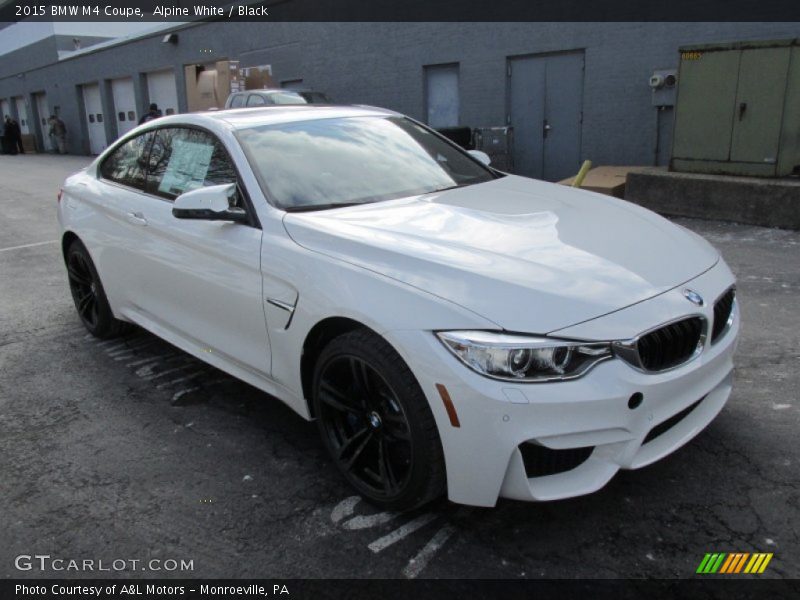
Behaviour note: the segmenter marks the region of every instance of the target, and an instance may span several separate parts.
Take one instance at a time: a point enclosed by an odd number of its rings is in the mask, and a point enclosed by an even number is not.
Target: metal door
[[[24,135],[30,133],[29,121],[27,107],[23,97],[17,97],[15,100],[17,111],[18,119],[17,119],[20,126],[21,132]]]
[[[178,101],[177,90],[174,72],[170,70],[152,72],[147,74],[147,82],[149,99],[150,103],[156,103],[162,115],[169,115],[178,113]]]
[[[741,55],[737,93],[736,97],[730,160],[735,161],[777,164],[777,159],[790,54],[790,48],[764,48],[760,49],[744,50]]]
[[[426,66],[425,71],[426,104],[427,122],[430,127],[437,128],[456,127],[459,123],[460,104],[459,99],[459,68],[457,64],[446,65]]]
[[[107,142],[104,121],[105,118],[103,112],[99,84],[83,85],[83,96],[89,141],[89,146],[90,154],[96,155],[101,153],[107,146]]]
[[[580,165],[583,87],[584,55],[582,51],[547,55],[512,58],[508,64],[508,122],[514,129],[514,169],[517,174],[553,181],[560,180],[576,173]]]
[[[676,110],[672,157],[681,159],[728,160],[733,122],[739,60],[739,52],[684,52],[681,60],[678,95]]]

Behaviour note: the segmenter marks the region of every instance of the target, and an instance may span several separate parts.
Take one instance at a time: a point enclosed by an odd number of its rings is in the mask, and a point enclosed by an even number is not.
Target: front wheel
[[[93,335],[99,338],[111,338],[123,332],[128,324],[116,319],[113,315],[97,271],[84,245],[80,241],[76,240],[69,245],[65,257],[70,289],[78,315],[86,329]]]
[[[410,370],[393,348],[381,337],[367,330],[355,330],[336,338],[323,350],[316,365],[313,382],[313,403],[323,442],[337,466],[351,485],[372,503],[389,510],[407,510],[429,502],[442,494],[446,486],[444,461],[440,438],[427,400]]]

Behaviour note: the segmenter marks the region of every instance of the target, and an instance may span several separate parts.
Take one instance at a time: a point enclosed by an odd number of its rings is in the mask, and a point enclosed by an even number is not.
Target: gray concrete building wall
[[[51,65],[58,60],[58,51],[71,51],[75,49],[73,41],[76,37],[67,35],[53,35],[42,39],[34,41],[24,46],[0,56],[0,78],[12,77],[33,70]],[[84,49],[96,43],[107,41],[108,38],[93,36],[78,36]]]
[[[0,56],[0,78],[5,79],[24,75],[29,71],[50,65],[58,59],[56,36],[50,37],[34,42],[22,48],[12,51]]]
[[[338,102],[370,104],[394,109],[424,121],[425,113],[423,66],[450,62],[460,64],[460,123],[471,127],[504,125],[507,112],[507,62],[509,57],[574,50],[585,51],[582,136],[581,155],[597,164],[643,165],[654,164],[658,126],[647,80],[654,69],[678,67],[678,46],[699,43],[800,37],[800,23],[209,23],[177,29],[178,44],[162,43],[164,32],[96,51],[0,79],[0,99],[23,95],[33,104],[32,93],[46,91],[51,109],[57,105],[69,131],[69,150],[74,153],[88,153],[86,125],[82,116],[80,85],[100,81],[105,103],[110,98],[104,82],[114,78],[133,77],[140,112],[148,102],[144,72],[167,68],[175,70],[180,110],[187,110],[183,65],[227,59],[240,61],[241,66],[271,64],[275,82],[302,79],[304,86],[326,92]],[[14,69],[0,56],[0,74]],[[672,128],[661,123],[662,146],[670,141],[663,139]],[[117,135],[113,117],[107,126],[110,135]],[[669,154],[661,147],[661,161]]]

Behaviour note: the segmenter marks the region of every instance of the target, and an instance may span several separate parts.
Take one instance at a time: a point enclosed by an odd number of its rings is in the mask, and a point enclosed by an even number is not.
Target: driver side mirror
[[[489,166],[491,163],[491,159],[489,155],[482,151],[478,150],[468,150],[468,153],[474,158],[486,166]]]
[[[230,206],[230,199],[236,194],[236,183],[231,183],[198,188],[184,193],[175,199],[172,210],[173,216],[180,219],[188,219],[222,221],[230,221],[240,223],[248,223],[247,213],[242,209]]]

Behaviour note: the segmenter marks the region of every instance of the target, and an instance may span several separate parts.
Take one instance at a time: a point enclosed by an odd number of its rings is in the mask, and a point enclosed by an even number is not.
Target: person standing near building
[[[161,116],[161,114],[156,103],[150,103],[148,112],[143,115],[140,119],[138,123],[140,125],[149,121],[157,118]]]
[[[67,130],[63,121],[57,115],[51,115],[50,120],[50,129],[49,133],[51,140],[54,140],[54,150],[58,153],[63,154],[67,154],[66,145],[66,136]]]
[[[55,117],[54,115],[50,115],[47,120],[48,128],[48,151],[53,153],[57,153],[58,151],[57,141],[56,140],[54,130],[54,123]]]
[[[11,130],[11,139],[16,151],[20,153],[24,154],[25,152],[22,141],[22,136],[21,129],[18,122],[14,118],[9,118],[10,122],[9,126]]]
[[[4,154],[17,155],[17,149],[16,140],[14,136],[14,129],[12,120],[10,116],[6,115],[3,120],[2,139],[2,151]]]

